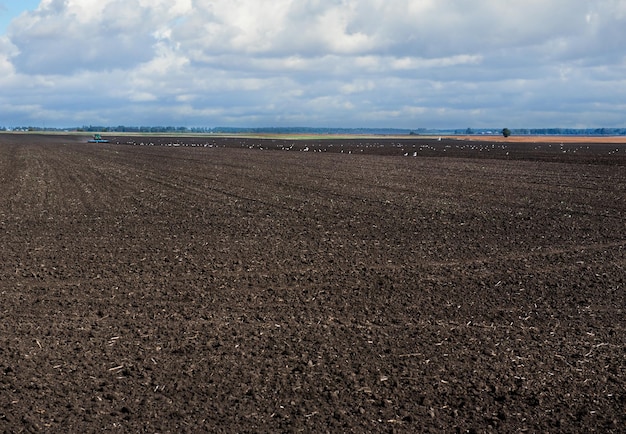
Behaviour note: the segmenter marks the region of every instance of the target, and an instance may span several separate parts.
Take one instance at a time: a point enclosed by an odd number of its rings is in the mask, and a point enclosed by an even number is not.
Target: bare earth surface
[[[86,144],[86,137],[1,134],[0,149],[0,432],[402,432],[624,432],[626,413],[626,145],[618,143],[534,143],[379,139],[295,141],[214,138],[114,137],[109,144]]]

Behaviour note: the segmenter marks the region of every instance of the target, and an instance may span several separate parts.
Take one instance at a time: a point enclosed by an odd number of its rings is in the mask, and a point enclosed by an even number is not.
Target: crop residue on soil
[[[71,136],[0,135],[0,432],[434,432],[591,432],[620,432],[626,424],[626,192],[626,146],[622,144],[555,144],[383,139],[289,141],[233,138],[110,138],[109,144],[89,144]]]

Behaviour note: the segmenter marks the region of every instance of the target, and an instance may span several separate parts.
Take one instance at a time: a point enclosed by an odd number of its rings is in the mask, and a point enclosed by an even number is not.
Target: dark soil
[[[292,141],[218,138],[109,137],[111,144],[88,144],[86,137],[1,134],[0,149],[0,432],[404,432],[624,432],[626,413],[626,145],[612,144],[524,144],[398,139]]]

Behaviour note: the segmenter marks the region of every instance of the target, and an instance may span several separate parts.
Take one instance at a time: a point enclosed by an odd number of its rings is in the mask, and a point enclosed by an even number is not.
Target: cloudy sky
[[[626,127],[626,0],[39,0],[0,0],[0,126],[160,125],[191,126],[279,126],[432,128],[613,127]]]

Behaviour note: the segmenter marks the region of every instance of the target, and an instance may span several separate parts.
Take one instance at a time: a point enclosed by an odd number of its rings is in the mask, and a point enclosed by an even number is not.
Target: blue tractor
[[[93,139],[92,139],[87,142],[92,143],[108,143],[108,140],[102,138],[100,134],[94,134]]]

